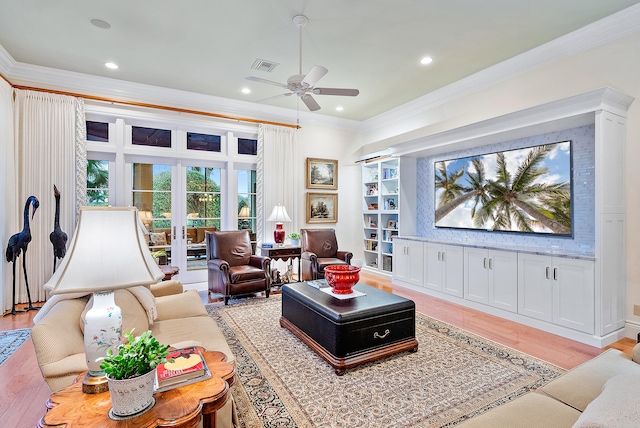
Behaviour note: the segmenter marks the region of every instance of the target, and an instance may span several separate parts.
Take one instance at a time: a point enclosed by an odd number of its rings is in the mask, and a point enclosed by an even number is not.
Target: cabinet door
[[[495,307],[513,312],[517,312],[518,306],[518,269],[517,252],[497,251],[489,251],[489,304]]]
[[[594,262],[590,261],[555,257],[553,267],[553,323],[591,334],[594,334]]]
[[[444,264],[442,261],[443,252],[440,244],[435,244],[425,243],[424,248],[424,287],[438,291],[442,290]]]
[[[552,321],[553,315],[553,303],[551,277],[551,258],[547,256],[520,253],[518,256],[518,313],[534,318],[546,321]]]
[[[488,263],[489,259],[487,249],[482,249],[464,247],[464,298],[473,301],[480,303],[488,304],[489,277],[488,272]]]
[[[408,255],[407,262],[407,281],[413,285],[422,286],[423,284],[423,243],[416,241],[407,241],[406,246]]]
[[[409,241],[398,239],[393,240],[393,260],[392,258],[393,268],[392,268],[394,280],[403,281],[407,281],[408,277],[408,256],[406,248]]]
[[[447,245],[442,247],[443,253],[444,275],[442,285],[442,291],[449,294],[462,298],[463,296],[464,282],[464,256],[463,247]]]

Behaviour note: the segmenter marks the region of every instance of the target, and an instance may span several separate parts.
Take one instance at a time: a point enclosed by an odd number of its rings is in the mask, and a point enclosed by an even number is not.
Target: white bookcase
[[[414,234],[416,229],[416,158],[388,158],[366,162],[362,165],[363,211],[363,236],[364,246],[363,269],[391,276],[393,263],[393,237],[402,234]]]

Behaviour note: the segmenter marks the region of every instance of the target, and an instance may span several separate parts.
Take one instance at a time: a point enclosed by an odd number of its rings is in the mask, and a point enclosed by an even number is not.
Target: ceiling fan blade
[[[287,85],[285,84],[280,83],[257,77],[251,76],[246,77],[246,81],[247,80],[268,84],[276,86],[287,89]]]
[[[320,106],[313,97],[309,94],[304,94],[301,98],[310,111],[316,111],[320,109],[321,108]]]
[[[293,92],[289,92],[289,93],[280,94],[275,96],[270,97],[256,101],[257,103],[261,103],[267,101],[276,99],[293,95]]]
[[[306,88],[313,87],[317,81],[321,79],[329,70],[324,67],[315,65],[303,79],[301,82],[301,85]]]
[[[350,96],[356,96],[360,93],[358,89],[353,89],[331,88],[313,88],[312,93],[318,95],[327,95]]]

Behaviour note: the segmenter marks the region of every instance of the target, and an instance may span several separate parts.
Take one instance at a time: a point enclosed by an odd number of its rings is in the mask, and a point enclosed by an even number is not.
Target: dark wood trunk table
[[[344,374],[349,368],[394,354],[406,351],[417,351],[418,343],[415,337],[415,303],[408,299],[359,283],[353,288],[366,295],[344,300],[334,297],[303,282],[284,285],[282,289],[282,314],[279,324],[290,331],[333,367],[338,375]]]

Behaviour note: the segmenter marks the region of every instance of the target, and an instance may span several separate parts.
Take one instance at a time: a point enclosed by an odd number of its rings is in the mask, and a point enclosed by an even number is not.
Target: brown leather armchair
[[[349,265],[353,255],[351,252],[343,251],[339,251],[334,229],[301,229],[301,236],[302,256],[301,258],[302,280],[306,281],[324,278],[324,267],[332,265]]]
[[[240,230],[238,231],[215,231],[206,233],[206,249],[208,272],[208,287],[209,293],[218,293],[224,295],[224,302],[227,306],[230,296],[245,295],[264,291],[268,299],[271,287],[270,270],[271,258],[253,255],[248,230]]]

